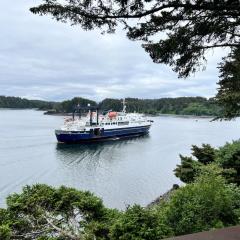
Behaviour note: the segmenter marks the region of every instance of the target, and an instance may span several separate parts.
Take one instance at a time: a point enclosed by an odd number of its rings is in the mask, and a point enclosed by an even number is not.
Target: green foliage
[[[0,239],[3,240],[10,240],[11,238],[11,230],[8,225],[0,225]]]
[[[240,60],[240,47],[238,48],[234,48],[227,58],[224,59],[225,62],[220,64],[220,75],[219,88],[218,93],[216,97],[217,102],[222,106],[223,110],[220,116],[218,117],[223,118],[230,119],[236,117],[240,115]]]
[[[130,207],[122,214],[120,216],[116,221],[111,228],[111,236],[110,234],[112,240],[145,240],[160,239],[165,238],[172,235],[172,230],[164,222],[159,216],[160,215],[158,212],[138,206],[139,205],[135,205]]]
[[[200,176],[196,179],[194,183],[189,184],[177,190],[166,206],[167,210],[166,216],[169,226],[171,226],[174,231],[175,235],[186,234],[226,226],[239,224],[240,196],[240,190],[235,186],[226,184],[224,179],[221,175],[221,170],[215,165],[211,164],[203,167]]]
[[[179,165],[177,165],[176,170],[175,168],[174,172],[176,176],[176,177],[180,178],[180,180],[186,183],[190,183],[194,181],[195,177],[197,176],[199,171],[200,171],[200,167],[202,166],[199,162],[195,161],[192,157],[185,157],[181,155],[180,154],[181,164]]]
[[[39,237],[43,239],[55,239],[59,240],[64,239],[74,239],[78,236],[80,236],[84,239],[89,239],[88,236],[92,235],[96,237],[107,239],[108,231],[108,225],[111,218],[118,214],[118,212],[114,210],[110,210],[104,207],[101,199],[88,192],[77,191],[76,189],[68,188],[63,186],[57,189],[44,185],[33,185],[32,187],[28,186],[24,187],[22,194],[13,194],[7,198],[7,209],[8,217],[6,216],[2,223],[8,223],[14,236],[23,235],[28,236],[30,240],[32,236]]]
[[[76,97],[71,100],[68,100],[64,101],[57,105],[55,107],[56,112],[64,112],[69,113],[73,112],[74,108],[78,105],[82,106],[80,107],[86,107],[89,103],[92,106],[96,106],[97,104],[96,102],[91,100],[79,97]]]
[[[188,183],[193,182],[195,178],[198,174],[203,164],[205,165],[214,161],[216,154],[216,150],[213,148],[208,144],[202,144],[202,147],[198,147],[195,145],[192,146],[192,152],[191,154],[197,159],[195,160],[191,157],[184,156],[180,155],[181,163],[182,164],[178,165],[174,171],[176,176],[180,178],[180,180],[186,183]]]
[[[173,114],[194,115],[201,116],[199,115],[218,116],[221,108],[211,99],[207,100],[206,98],[198,97],[181,97],[177,98],[169,98],[153,99],[149,99],[127,98],[127,112],[137,112],[156,115],[161,113],[164,114]],[[48,110],[47,114],[64,113],[72,113],[76,106],[79,105],[85,107],[89,104],[92,106],[99,106],[102,111],[106,110],[121,111],[122,109],[122,99],[113,99],[107,98],[102,101],[98,104],[94,101],[80,97],[76,97],[72,99],[61,102],[48,102],[36,100],[31,100],[23,99],[15,97],[8,97],[0,96],[0,107],[5,108],[37,108],[40,110]]]
[[[207,100],[206,98],[198,97],[181,97],[177,98],[172,98],[150,99],[126,98],[127,106],[127,112],[137,112],[151,114],[173,114],[194,115],[198,115],[218,116],[220,109],[215,103],[212,99]],[[106,99],[99,103],[100,108],[105,110],[109,110],[111,109],[115,111],[122,111],[122,104],[120,99]],[[196,106],[193,108],[190,106]],[[191,111],[188,110],[191,109]]]
[[[238,183],[236,184],[240,185],[240,141],[234,141],[231,143],[227,143],[222,147],[220,147],[218,153],[217,151],[217,155],[216,162],[225,170],[224,173],[225,177],[231,182]]]
[[[179,74],[179,77],[187,77],[192,73],[204,68],[201,67],[207,60],[205,56],[209,49],[229,47],[230,51],[229,57],[224,59],[220,66],[220,87],[217,97],[224,110],[219,116],[222,118],[232,118],[240,115],[239,99],[240,100],[239,89],[240,69],[239,65],[240,47],[240,33],[239,29],[240,23],[240,5],[238,0],[228,1],[224,0],[212,1],[159,0],[112,0],[108,1],[94,0],[91,1],[87,0],[42,0],[42,4],[29,10],[33,13],[40,15],[50,15],[55,19],[64,23],[69,22],[73,25],[79,25],[85,30],[91,30],[98,28],[107,33],[114,33],[119,24],[123,24],[123,29],[127,31],[128,38],[132,40],[139,40],[143,42],[142,46],[155,63],[163,63],[171,66],[173,70]],[[200,114],[212,115],[212,111],[199,104],[192,104],[185,110],[185,114]],[[135,18],[137,21],[130,21]]]
[[[192,155],[201,163],[205,164],[205,165],[209,163],[213,162],[216,155],[216,150],[208,144],[202,144],[202,147],[199,147],[195,145],[192,146]]]
[[[212,148],[209,144],[203,144],[201,148],[194,145],[192,147],[192,156],[196,157],[194,159],[191,157],[187,157],[180,155],[181,160],[181,164],[177,166],[174,171],[176,176],[180,178],[182,182],[188,183],[193,182],[198,174],[201,167],[210,163],[214,162],[219,165],[223,169],[222,174],[229,183],[235,183],[240,186],[240,141],[234,141],[231,143],[226,143],[224,146],[217,149]]]
[[[43,110],[55,108],[53,107],[58,103],[38,100],[30,100],[22,98],[16,97],[12,97],[0,96],[0,108],[17,108],[21,109],[30,108],[37,108]]]
[[[211,104],[195,103],[190,103],[187,107],[183,109],[181,113],[184,115],[188,115],[205,116],[214,116],[219,115],[220,109],[220,108],[215,105]]]
[[[128,30],[127,35],[131,40],[142,40],[144,49],[149,53],[154,62],[168,64],[178,73],[180,77],[187,77],[191,72],[195,72],[202,65],[202,61],[207,50],[214,47],[239,46],[239,18],[240,6],[238,1],[226,1],[222,0],[218,1],[188,1],[180,0],[176,1],[164,0],[162,1],[152,0],[149,6],[149,0],[118,0],[104,1],[96,0],[92,1],[86,0],[66,0],[62,1],[58,0],[43,0],[41,5],[29,9],[35,14],[43,15],[49,14],[58,21],[69,22],[74,25],[79,25],[85,30],[101,29],[105,28],[107,32],[113,33],[119,24],[124,23],[124,30]],[[140,25],[137,21],[133,22],[129,19],[140,19]]]
[[[119,99],[113,99],[107,98],[105,99],[99,103],[99,107],[103,110],[108,110],[106,111],[110,110],[117,111],[121,111],[123,107],[122,105],[122,101]]]

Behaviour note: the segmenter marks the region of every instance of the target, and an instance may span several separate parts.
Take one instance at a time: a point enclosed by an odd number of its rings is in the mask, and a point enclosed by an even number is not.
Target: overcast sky
[[[209,97],[214,96],[217,86],[218,72],[216,68],[217,64],[223,55],[222,51],[209,52],[207,56],[208,61],[207,70],[196,74],[188,79],[178,79],[176,74],[167,66],[153,63],[149,56],[141,47],[141,43],[129,41],[121,30],[116,35],[102,35],[97,31],[84,32],[80,27],[73,27],[67,24],[59,23],[49,17],[34,15],[29,11],[29,7],[33,6],[42,1],[26,0],[0,0],[0,95],[25,97],[31,99],[60,100],[69,99],[75,96],[87,97],[98,101],[107,97],[119,98],[126,97],[152,98],[186,96],[202,96]]]

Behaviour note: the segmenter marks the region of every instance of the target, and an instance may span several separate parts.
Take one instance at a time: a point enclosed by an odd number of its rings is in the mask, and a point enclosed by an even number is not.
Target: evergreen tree
[[[240,19],[240,2],[237,0],[220,0],[216,1],[198,0],[165,0],[161,1],[155,0],[111,0],[107,1],[101,0],[42,0],[42,4],[36,7],[29,9],[35,14],[43,15],[48,14],[58,21],[69,22],[73,25],[79,25],[86,30],[92,30],[96,28],[103,29],[103,32],[114,33],[119,24],[123,24],[123,28],[127,31],[128,38],[132,40],[140,40],[143,42],[142,46],[151,57],[155,63],[162,63],[170,65],[179,75],[179,77],[187,77],[191,74],[202,68],[203,63],[207,61],[205,56],[208,49],[224,48],[228,47],[231,52],[229,58],[224,59],[220,67],[221,72],[219,93],[217,97],[225,108],[224,114],[220,117],[231,118],[239,115],[239,83],[236,83],[239,79]]]

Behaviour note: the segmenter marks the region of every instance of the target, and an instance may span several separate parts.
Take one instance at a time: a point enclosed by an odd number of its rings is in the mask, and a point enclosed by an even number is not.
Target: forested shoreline
[[[30,109],[35,108],[41,110],[45,110],[54,108],[55,105],[59,103],[54,102],[39,100],[31,100],[24,98],[8,96],[0,96],[0,108],[4,108],[23,109]]]
[[[148,99],[130,98],[126,98],[128,112],[136,112],[155,115],[160,114],[189,115],[202,116],[219,116],[221,109],[216,103],[213,99],[209,99],[201,97],[179,97],[177,98],[170,98]],[[105,110],[122,111],[122,99],[115,99],[107,98],[102,101],[98,103],[95,101],[89,99],[78,97],[73,98],[73,99],[60,102],[51,102],[39,100],[30,100],[18,97],[10,97],[0,96],[0,108],[17,108],[22,109],[35,108],[47,111],[47,114],[60,114],[71,113],[77,105],[84,106],[91,104],[91,106],[99,106],[101,110]]]

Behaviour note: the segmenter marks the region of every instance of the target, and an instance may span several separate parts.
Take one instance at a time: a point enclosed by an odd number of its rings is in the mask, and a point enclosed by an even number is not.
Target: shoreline
[[[155,114],[157,115],[152,115],[155,116],[170,117],[174,117],[189,118],[214,118],[217,116],[205,115],[191,115],[175,114]]]
[[[172,117],[189,118],[215,118],[215,116],[205,115],[191,115],[175,114],[145,114],[146,116],[153,117]],[[59,113],[49,112],[47,111],[43,113],[44,115],[61,116],[72,116],[72,113]]]
[[[168,117],[191,118],[197,118],[208,119],[212,119],[216,117],[217,116],[205,115],[193,115],[175,114],[165,114],[161,113],[153,114],[147,114],[147,113],[144,115],[151,117]],[[55,116],[72,116],[72,113],[54,112],[53,112],[50,110],[45,110],[34,108],[0,108],[0,110],[31,110],[42,111],[44,115]]]

